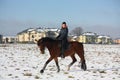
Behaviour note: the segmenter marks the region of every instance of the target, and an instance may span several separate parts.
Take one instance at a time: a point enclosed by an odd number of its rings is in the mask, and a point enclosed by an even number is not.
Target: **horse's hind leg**
[[[82,52],[81,51],[77,52],[78,55],[81,59],[81,68],[84,70],[88,69],[87,68],[85,61],[84,55],[84,51]]]
[[[51,56],[46,62],[44,65],[43,69],[39,72],[41,73],[44,73],[44,71],[47,65],[53,58]]]
[[[58,71],[57,72],[61,71],[60,70],[60,68],[58,62],[58,58],[56,58],[58,57],[54,58]]]
[[[81,68],[85,71],[87,68],[85,61],[86,60],[82,61],[81,66]]]
[[[68,66],[68,70],[69,72],[70,68],[77,60],[75,57],[74,53],[72,56],[71,54],[72,61]]]

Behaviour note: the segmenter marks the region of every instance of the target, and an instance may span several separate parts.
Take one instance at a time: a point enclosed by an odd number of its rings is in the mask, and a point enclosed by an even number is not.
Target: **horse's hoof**
[[[44,70],[41,70],[40,73],[44,73]]]
[[[87,70],[87,66],[85,64],[84,66],[84,71],[86,71]]]
[[[87,69],[86,64],[84,64],[83,66],[82,64],[82,68],[85,72]]]

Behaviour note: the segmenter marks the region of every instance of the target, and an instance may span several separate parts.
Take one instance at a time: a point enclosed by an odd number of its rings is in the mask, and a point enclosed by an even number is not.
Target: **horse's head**
[[[44,54],[45,47],[47,47],[47,46],[55,41],[54,39],[47,37],[43,37],[45,38],[42,38],[37,41],[37,45],[38,45],[42,54]]]
[[[38,47],[39,47],[42,54],[46,53],[45,52],[45,43],[43,38],[42,38],[38,40],[37,43]]]

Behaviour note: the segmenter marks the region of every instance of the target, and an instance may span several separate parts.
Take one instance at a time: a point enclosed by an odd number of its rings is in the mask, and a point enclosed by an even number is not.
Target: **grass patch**
[[[8,74],[8,76],[12,76],[12,74]]]
[[[104,76],[101,76],[101,78],[104,78]]]
[[[36,75],[35,78],[36,79],[40,79],[40,77]]]
[[[68,74],[68,72],[64,72],[64,74]]]
[[[25,73],[24,76],[32,76],[32,73]]]
[[[18,78],[18,76],[15,76],[15,78]]]
[[[93,73],[96,73],[96,71],[93,71]]]
[[[20,68],[16,68],[15,70],[20,70]]]
[[[68,78],[75,78],[72,76],[68,76]]]
[[[115,77],[111,78],[114,79],[115,79]]]
[[[101,73],[107,73],[104,71],[98,71]]]

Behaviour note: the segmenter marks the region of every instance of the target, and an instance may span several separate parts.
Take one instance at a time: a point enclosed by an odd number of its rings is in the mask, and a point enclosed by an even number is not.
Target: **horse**
[[[54,38],[45,37],[40,39],[37,41],[38,48],[39,47],[42,54],[46,53],[45,52],[45,48],[47,48],[49,52],[50,56],[49,58],[44,65],[44,66],[40,71],[40,73],[44,73],[44,71],[49,62],[50,62],[54,59],[55,62],[57,67],[57,72],[61,71],[60,70],[60,68],[58,62],[58,57],[60,57],[60,54],[61,50],[60,52],[61,48],[60,50],[61,42],[60,40],[52,39]],[[85,71],[87,68],[84,55],[84,49],[83,44],[76,41],[73,42],[72,40],[70,43],[69,41],[69,46],[67,50],[64,52],[64,55],[65,57],[70,56],[72,58],[72,62],[68,65],[68,70],[70,70],[70,67],[78,60],[75,58],[75,54],[77,54],[81,59],[80,63],[81,61],[81,69],[83,69]]]

